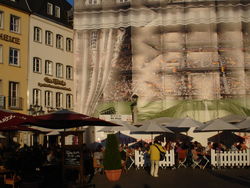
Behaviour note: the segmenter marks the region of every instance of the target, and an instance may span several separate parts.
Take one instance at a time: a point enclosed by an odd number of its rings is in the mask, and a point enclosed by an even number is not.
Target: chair
[[[4,184],[7,185],[12,185],[13,188],[17,187],[15,186],[17,185],[18,186],[19,181],[20,183],[21,178],[15,174],[7,174],[9,175],[5,174],[4,177]]]
[[[176,168],[180,168],[182,165],[185,169],[186,168],[185,161],[186,163],[187,155],[187,150],[183,150],[183,149],[179,151],[178,152],[177,156],[178,154],[178,167]]]
[[[208,158],[207,159],[206,155],[204,155],[203,158],[205,162],[205,165],[204,163],[203,169],[207,168],[206,167],[210,162]]]
[[[203,168],[201,164],[202,159],[201,158],[200,156],[199,158],[196,151],[192,151],[192,163],[191,167],[194,169],[197,167],[201,169]]]
[[[99,159],[93,158],[93,165],[95,172],[94,170],[94,174],[97,174],[98,172],[102,173],[103,172],[103,168],[104,168],[102,164],[97,160]]]

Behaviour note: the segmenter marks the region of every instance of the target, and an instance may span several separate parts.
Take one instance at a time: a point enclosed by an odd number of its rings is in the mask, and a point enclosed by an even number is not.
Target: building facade
[[[28,52],[29,48],[28,44],[29,36],[29,12],[27,4],[24,3],[24,1],[13,2],[7,1],[1,1],[0,4],[0,107],[24,113],[28,112],[27,111],[27,92],[28,84],[27,80],[28,70]]]
[[[69,19],[68,11],[72,11],[72,7],[67,1],[55,0],[39,0],[34,1],[30,0],[4,0],[0,2],[0,108],[12,110],[22,113],[36,115],[53,111],[63,108],[73,110],[74,106],[73,61],[73,38],[72,19]],[[21,145],[37,142],[42,143],[42,135],[38,141],[37,135],[26,132],[21,132],[15,136]]]
[[[76,31],[76,68],[84,67],[82,73],[89,76],[84,78],[85,84],[81,83],[83,87],[83,93],[79,93],[79,99],[82,95],[87,104],[83,110],[89,113],[100,113],[112,108],[117,110],[117,104],[107,104],[114,100],[120,104],[125,103],[129,109],[130,102],[133,95],[138,96],[137,107],[139,120],[160,116],[181,117],[188,115],[200,121],[204,121],[232,113],[246,115],[250,106],[248,101],[249,95],[249,25],[250,17],[249,12],[250,6],[249,1],[241,0],[218,1],[212,0],[173,0],[169,1],[153,0],[138,1],[132,0],[85,1],[75,0],[74,27]],[[103,63],[102,52],[109,55],[104,56],[110,59],[110,64]],[[110,48],[103,49],[104,39],[110,40]],[[93,74],[99,71],[104,74]],[[115,52],[110,49],[116,48]],[[119,49],[120,53],[116,54]]]
[[[29,110],[31,114],[38,114],[42,112],[49,112],[61,109],[68,109],[73,110],[74,104],[73,99],[74,95],[73,72],[73,31],[72,26],[67,17],[67,13],[72,7],[65,1],[42,1],[29,1],[30,6],[33,11],[30,16],[29,45],[30,48],[29,53],[29,72],[28,81],[29,85],[28,92],[28,96]]]

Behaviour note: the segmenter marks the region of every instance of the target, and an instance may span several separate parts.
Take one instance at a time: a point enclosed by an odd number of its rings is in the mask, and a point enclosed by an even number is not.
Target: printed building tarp
[[[115,113],[131,113],[131,96],[138,95],[137,108],[139,120],[162,116],[177,117],[183,117],[188,116],[200,121],[204,121],[230,114],[250,115],[250,105],[248,101],[250,90],[250,50],[249,46],[250,34],[250,2],[234,0],[229,1],[199,0],[174,0],[170,1],[152,0],[132,0],[122,1],[118,0],[92,1],[75,0],[74,9],[75,53],[76,107],[76,111],[88,114],[99,114],[106,110],[104,106],[115,109]]]

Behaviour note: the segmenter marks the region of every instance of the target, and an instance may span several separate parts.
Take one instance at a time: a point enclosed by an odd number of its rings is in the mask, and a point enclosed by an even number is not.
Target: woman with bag
[[[158,171],[159,167],[160,155],[161,152],[165,153],[166,152],[163,147],[162,147],[160,142],[157,139],[156,141],[155,139],[154,144],[151,145],[149,150],[148,152],[150,156],[151,166],[150,174],[154,177],[158,177]]]

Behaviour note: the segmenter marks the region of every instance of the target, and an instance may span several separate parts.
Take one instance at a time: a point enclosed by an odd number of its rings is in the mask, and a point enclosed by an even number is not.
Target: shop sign
[[[20,39],[16,37],[12,37],[12,36],[6,34],[0,33],[0,40],[5,40],[3,41],[11,42],[16,44],[20,44]]]

